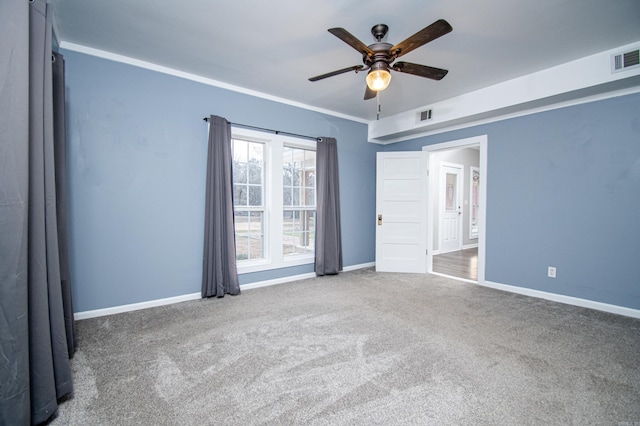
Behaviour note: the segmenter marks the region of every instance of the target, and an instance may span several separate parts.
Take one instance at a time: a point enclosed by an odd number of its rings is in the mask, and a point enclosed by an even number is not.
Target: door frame
[[[422,146],[422,150],[427,152],[428,159],[427,208],[427,272],[433,274],[433,263],[434,205],[437,196],[435,193],[439,188],[435,188],[434,179],[430,179],[429,172],[433,167],[433,152],[455,149],[461,149],[474,146],[479,146],[479,165],[481,176],[479,188],[479,193],[478,244],[478,283],[485,283],[486,241],[487,182],[488,178],[487,158],[488,154],[488,137],[486,134],[468,138],[455,140],[437,144]]]

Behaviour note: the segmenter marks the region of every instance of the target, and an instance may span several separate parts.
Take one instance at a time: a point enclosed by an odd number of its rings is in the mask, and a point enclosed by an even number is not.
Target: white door
[[[440,182],[440,238],[439,251],[443,253],[460,250],[462,249],[462,194],[463,190],[462,177],[463,171],[462,166],[451,164],[441,163]]]
[[[376,197],[376,270],[386,272],[399,272],[426,273],[426,225],[427,221],[426,202],[427,176],[427,152],[388,152],[377,154]]]

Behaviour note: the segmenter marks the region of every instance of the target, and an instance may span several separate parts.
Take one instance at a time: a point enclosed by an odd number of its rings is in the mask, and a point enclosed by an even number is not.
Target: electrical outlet
[[[556,278],[556,267],[549,266],[548,269],[548,277],[552,278]]]

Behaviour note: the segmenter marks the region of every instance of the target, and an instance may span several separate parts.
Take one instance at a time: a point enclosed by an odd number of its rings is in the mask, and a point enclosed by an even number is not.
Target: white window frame
[[[282,240],[283,232],[283,165],[282,150],[284,146],[312,150],[316,150],[316,141],[236,127],[232,127],[232,139],[239,139],[256,142],[264,143],[265,148],[264,169],[264,192],[263,196],[265,212],[264,217],[264,258],[253,260],[241,260],[236,262],[238,273],[243,274],[315,263],[315,253],[302,254],[284,257]]]

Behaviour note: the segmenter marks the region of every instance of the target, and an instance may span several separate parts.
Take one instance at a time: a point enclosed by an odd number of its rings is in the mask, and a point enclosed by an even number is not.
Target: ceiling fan
[[[313,77],[308,79],[313,82],[351,71],[359,72],[369,70],[366,80],[367,84],[364,97],[365,100],[374,98],[378,92],[387,88],[391,79],[390,70],[396,71],[436,80],[440,80],[447,74],[448,70],[406,62],[393,62],[398,58],[419,47],[452,31],[451,25],[445,19],[440,19],[396,45],[382,42],[388,30],[388,26],[384,24],[378,24],[372,27],[371,32],[376,40],[376,42],[368,46],[359,40],[343,28],[332,28],[328,31],[361,53],[364,65],[356,65]]]

